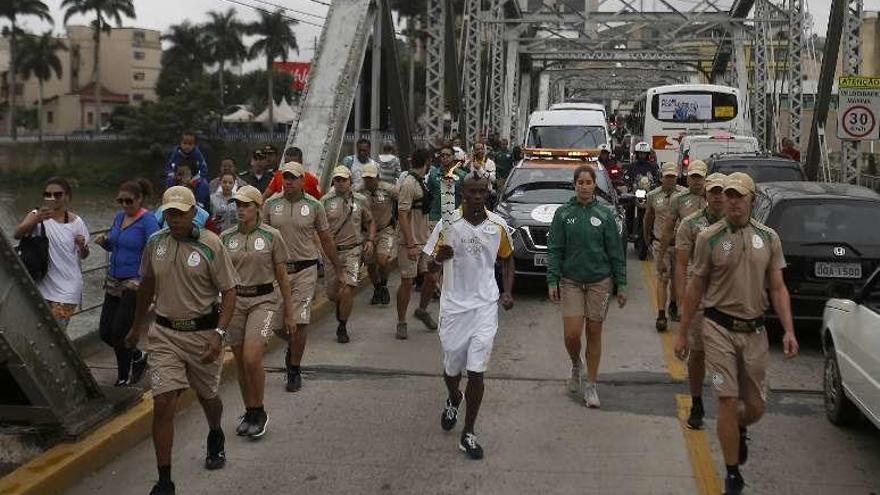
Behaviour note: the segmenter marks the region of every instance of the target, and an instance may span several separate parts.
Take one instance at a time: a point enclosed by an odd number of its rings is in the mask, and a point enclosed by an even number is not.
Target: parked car
[[[552,159],[531,159],[526,157],[511,173],[500,196],[496,212],[504,218],[513,231],[512,239],[513,243],[516,274],[527,276],[542,276],[546,275],[547,253],[547,237],[555,211],[574,196],[573,175],[575,168],[585,162],[581,160]],[[626,246],[624,228],[625,221],[624,214],[618,204],[618,197],[605,168],[596,162],[591,162],[597,169],[597,187],[595,193],[598,201],[614,212],[621,238],[622,245]]]
[[[715,133],[717,134],[687,135],[680,140],[678,156],[682,158],[677,162],[679,175],[683,180],[686,176],[687,170],[690,163],[695,160],[706,160],[713,155],[720,156],[729,154],[754,153],[759,152],[759,145],[757,139],[750,136],[732,135],[728,133]]]
[[[791,297],[793,318],[798,321],[819,323],[822,317],[822,311],[828,298],[853,298],[880,263],[880,241],[875,224],[880,207],[880,194],[866,188],[854,185],[810,182],[781,182],[758,184],[753,213],[756,219],[772,228],[779,234],[787,264],[783,274]]]
[[[719,172],[726,174],[737,172],[748,173],[756,183],[786,181],[806,181],[806,177],[799,163],[795,161],[782,157],[761,153],[751,153],[747,154],[714,155],[706,161],[709,173]]]
[[[823,387],[826,416],[834,424],[843,425],[854,421],[862,414],[880,429],[880,334],[880,270],[874,272],[861,290],[851,299],[831,299],[826,303],[823,318],[822,347],[825,358]]]

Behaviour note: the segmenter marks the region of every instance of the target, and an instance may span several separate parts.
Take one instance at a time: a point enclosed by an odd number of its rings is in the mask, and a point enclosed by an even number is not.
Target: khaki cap
[[[160,209],[163,212],[170,209],[174,209],[185,212],[191,210],[196,204],[195,198],[192,190],[184,186],[174,186],[169,188],[164,192]]]
[[[716,172],[708,176],[705,181],[705,190],[709,191],[710,190],[717,187],[724,188],[724,184],[727,177],[726,175],[722,173]]]
[[[377,178],[379,174],[378,168],[374,163],[370,163],[362,166],[362,177],[367,178]]]
[[[677,176],[678,174],[677,167],[675,163],[667,162],[662,165],[661,172],[661,176]]]
[[[708,170],[706,163],[701,160],[694,160],[688,167],[688,171],[687,175],[698,175],[702,177],[706,177]]]
[[[248,203],[254,203],[260,207],[263,203],[263,197],[261,192],[256,188],[250,185],[246,185],[239,188],[232,198],[233,201],[236,201]]]
[[[350,179],[351,177],[351,171],[346,167],[342,165],[338,165],[340,166],[335,167],[333,171],[332,178],[336,178],[338,177]]]
[[[293,175],[297,178],[303,177],[305,172],[303,167],[301,163],[295,162],[289,162],[284,164],[281,168],[282,175],[288,173]]]
[[[728,175],[724,182],[724,188],[725,192],[728,190],[732,190],[736,191],[742,195],[754,195],[755,191],[755,184],[752,178],[747,174],[740,172],[736,172]]]

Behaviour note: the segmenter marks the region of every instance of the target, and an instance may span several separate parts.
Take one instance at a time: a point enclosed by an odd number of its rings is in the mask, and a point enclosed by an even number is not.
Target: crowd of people
[[[146,208],[153,186],[146,180],[127,181],[119,187],[116,200],[120,208],[108,233],[90,241],[111,254],[100,324],[100,337],[116,352],[119,387],[137,384],[148,370],[154,399],[153,434],[159,478],[152,495],[174,494],[171,467],[174,413],[180,392],[193,387],[204,410],[209,428],[205,468],[218,470],[226,464],[225,437],[221,424],[223,406],[218,395],[224,345],[233,351],[244,409],[237,422],[236,435],[256,439],[266,434],[269,417],[263,405],[266,381],[262,358],[272,333],[285,341],[286,391],[293,393],[304,387],[301,368],[321,268],[327,297],[335,307],[337,343],[346,344],[355,336],[353,297],[364,267],[373,286],[371,305],[390,305],[389,270],[395,257],[400,271],[394,337],[407,340],[412,293],[421,291],[413,315],[427,330],[437,330],[444,356],[443,380],[449,392],[439,416],[442,429],[453,430],[463,403],[466,420],[457,446],[474,460],[484,457],[474,429],[485,389],[484,376],[498,327],[498,307],[513,308],[513,244],[507,223],[489,210],[511,169],[516,155],[504,140],[474,142],[469,154],[456,142],[441,141],[401,158],[388,143],[374,161],[370,142],[362,139],[330,174],[330,189],[323,193],[298,148],[285,149],[283,159],[271,144],[253,151],[249,170],[239,172],[232,157],[223,157],[214,178],[192,133],[185,133],[165,167],[166,188],[155,212]],[[749,217],[756,187],[747,174],[708,175],[705,164],[697,160],[688,167],[687,188],[677,186],[675,164],[661,166],[659,186],[648,194],[644,237],[651,240],[657,278],[657,331],[667,331],[667,314],[681,321],[675,336],[675,353],[688,363],[692,408],[686,425],[697,430],[703,426],[702,384],[708,368],[719,403],[718,432],[727,468],[726,493],[740,493],[744,482],[738,468],[747,460],[746,428],[762,416],[766,403],[767,338],[762,317],[771,302],[783,326],[785,355],[798,354],[782,272],[784,265],[778,234]],[[573,198],[554,213],[548,241],[547,286],[550,301],[561,305],[564,341],[572,366],[567,388],[590,408],[601,407],[597,384],[601,358],[603,323],[613,297],[621,308],[628,303],[625,252],[612,213],[595,199],[598,168],[588,164],[573,169]],[[42,205],[25,216],[14,237],[41,235],[48,237],[48,272],[36,282],[58,324],[66,325],[82,296],[81,260],[90,254],[87,224],[68,207],[73,196],[69,182],[55,177],[45,183]],[[438,296],[439,326],[429,306]],[[452,201],[457,209],[451,216],[443,204]],[[468,376],[464,393],[459,389],[464,373]]]

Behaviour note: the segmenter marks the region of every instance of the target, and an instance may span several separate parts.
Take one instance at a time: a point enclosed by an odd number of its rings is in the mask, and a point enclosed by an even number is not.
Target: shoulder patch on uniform
[[[720,226],[714,227],[711,226],[705,231],[700,235],[707,235],[708,237],[709,246],[713,248],[722,240],[727,232],[726,224],[721,223]]]
[[[698,223],[700,219],[703,215],[703,211],[701,210],[690,215],[684,218],[682,221],[693,227]]]
[[[267,241],[272,242],[274,238],[274,233],[265,228],[265,227],[261,225],[256,228],[257,233],[264,237]]]
[[[237,226],[233,226],[235,227],[231,227],[220,233],[219,237],[223,241],[224,245],[226,243],[226,239],[237,232],[238,228]]]
[[[266,201],[266,206],[270,206],[271,205],[273,206],[284,199],[283,196],[276,196],[278,197],[273,197]]]
[[[166,227],[153,233],[149,238],[147,242],[149,244],[155,243],[160,241],[166,238],[170,235],[170,227]]]
[[[760,237],[762,237],[764,241],[768,243],[771,242],[775,233],[772,229],[762,224],[753,218],[750,219],[750,223]]]
[[[320,200],[306,193],[304,193],[303,199],[313,205],[317,205],[321,203]]]

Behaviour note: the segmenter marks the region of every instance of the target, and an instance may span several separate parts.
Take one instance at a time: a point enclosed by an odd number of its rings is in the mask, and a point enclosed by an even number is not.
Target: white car
[[[825,356],[824,375],[824,392],[826,415],[833,424],[845,424],[856,420],[861,413],[880,429],[880,270],[876,270],[868,280],[861,292],[853,299],[830,299],[826,304],[823,317],[822,345]]]

